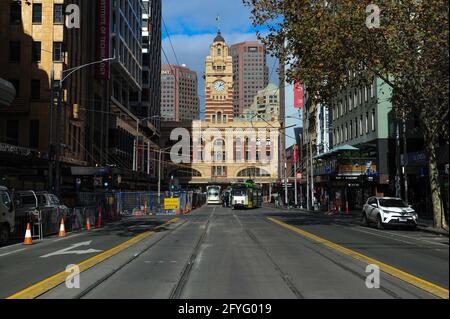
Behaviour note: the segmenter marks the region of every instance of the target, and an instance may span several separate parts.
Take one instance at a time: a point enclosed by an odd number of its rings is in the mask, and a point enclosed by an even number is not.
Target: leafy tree
[[[260,38],[276,56],[285,58],[292,67],[287,72],[288,81],[300,80],[305,84],[313,101],[330,105],[342,87],[366,85],[372,82],[375,76],[380,78],[392,88],[391,102],[395,113],[399,119],[419,118],[423,134],[428,162],[429,178],[433,208],[434,223],[436,227],[447,228],[441,203],[441,193],[437,163],[437,146],[442,138],[448,144],[449,82],[449,55],[448,44],[449,28],[448,21],[449,5],[447,0],[432,0],[428,1],[412,0],[377,0],[373,4],[369,1],[351,0],[331,0],[327,1],[309,0],[243,0],[244,3],[252,8],[252,18],[254,26],[265,26],[269,29],[264,35],[259,33]]]

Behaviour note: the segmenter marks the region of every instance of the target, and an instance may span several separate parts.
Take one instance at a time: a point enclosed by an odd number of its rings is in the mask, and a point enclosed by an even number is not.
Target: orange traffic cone
[[[65,237],[66,235],[64,221],[63,217],[61,220],[60,228],[59,232],[58,237]]]
[[[89,217],[87,217],[86,222],[86,229],[87,231],[91,230],[91,226]]]
[[[24,240],[23,244],[26,245],[30,245],[32,244],[32,240],[31,231],[30,223],[27,223],[27,226]]]

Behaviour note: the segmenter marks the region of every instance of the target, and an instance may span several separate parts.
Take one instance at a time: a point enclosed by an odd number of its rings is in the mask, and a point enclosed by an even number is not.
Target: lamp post
[[[139,127],[140,123],[146,120],[155,118],[159,118],[162,116],[158,115],[148,117],[144,118],[141,119],[137,118],[136,123],[136,133],[137,131],[136,138],[134,143],[133,158],[133,171],[138,171],[138,163],[139,143],[139,136],[140,138],[139,131]],[[149,166],[147,166],[147,172],[149,175]],[[144,152],[144,141],[143,143],[143,150]],[[149,146],[148,148],[148,156],[149,154]],[[144,153],[143,153],[142,158],[144,158]],[[144,162],[143,160],[142,163]]]
[[[57,112],[56,121],[56,127],[57,131],[60,128],[61,114],[60,115],[61,109],[63,89],[63,84],[66,79],[74,73],[86,67],[111,61],[116,59],[116,57],[111,58],[107,58],[97,61],[85,64],[72,68],[65,70],[60,70],[60,78],[58,88]],[[59,197],[60,189],[60,158],[61,138],[64,134],[57,134],[54,160],[55,162],[55,192]],[[53,129],[50,129],[50,143],[54,142],[53,141]],[[51,106],[53,106],[53,96],[51,96]],[[53,108],[51,108],[51,122],[52,118]],[[53,92],[53,83],[52,85],[52,94]]]

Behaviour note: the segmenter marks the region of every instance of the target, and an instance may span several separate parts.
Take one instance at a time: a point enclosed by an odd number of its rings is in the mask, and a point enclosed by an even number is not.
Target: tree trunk
[[[425,147],[427,152],[428,162],[428,173],[430,185],[433,215],[434,227],[442,229],[448,229],[447,223],[445,219],[445,215],[443,211],[442,203],[441,190],[439,178],[439,174],[437,164],[435,139],[430,136],[429,132],[425,132],[424,133],[424,137]]]

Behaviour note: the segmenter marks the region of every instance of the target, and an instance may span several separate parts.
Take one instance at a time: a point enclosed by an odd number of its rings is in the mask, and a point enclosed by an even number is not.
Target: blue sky
[[[223,1],[205,0],[163,0],[163,18],[174,47],[175,54],[172,49],[165,29],[163,24],[163,47],[168,59],[171,64],[176,64],[178,59],[179,64],[185,64],[191,69],[197,72],[199,79],[199,95],[204,95],[204,83],[202,77],[204,70],[204,61],[209,52],[209,48],[217,31],[216,16],[220,15],[220,29],[228,45],[244,41],[257,39],[256,30],[252,25],[250,18],[251,14],[250,8],[244,6],[242,0],[227,0]],[[267,62],[271,76],[270,82],[278,84],[278,76],[277,72],[278,64],[274,58],[268,57]],[[289,106],[293,103],[289,101],[291,88],[286,89],[287,96],[286,105]],[[287,108],[286,114],[290,115],[296,112]],[[201,96],[201,106],[203,112],[204,102]],[[163,54],[162,63],[168,63]],[[287,143],[291,145],[292,139],[287,138]],[[293,131],[286,134],[293,136]],[[265,32],[262,28],[258,31]]]

